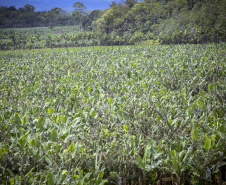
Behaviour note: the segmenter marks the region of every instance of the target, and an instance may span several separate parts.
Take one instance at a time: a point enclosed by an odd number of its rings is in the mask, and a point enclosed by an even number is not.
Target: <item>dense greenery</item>
[[[226,106],[226,74],[225,53],[226,45],[222,43],[215,45],[187,45],[155,46],[113,49],[105,49],[96,51],[84,50],[73,52],[65,51],[53,52],[25,52],[11,53],[0,56],[0,110],[0,183],[23,184],[105,184],[124,184],[128,183],[151,184],[155,183],[159,180],[168,180],[183,184],[212,184],[219,176],[218,167],[223,165],[222,160],[226,155],[226,119],[225,114]]]
[[[49,11],[39,12],[35,12],[35,7],[26,4],[23,8],[16,9],[15,7],[0,7],[1,13],[0,26],[3,28],[9,27],[14,28],[21,27],[48,26],[51,28],[58,25],[79,25],[81,31],[92,31],[93,35],[86,44],[81,45],[89,45],[92,40],[99,40],[98,43],[106,45],[116,44],[133,44],[145,40],[153,40],[165,44],[177,44],[192,43],[196,44],[213,43],[226,42],[226,1],[222,0],[178,0],[145,0],[143,1],[129,0],[119,2],[118,4],[114,1],[110,4],[110,8],[105,10],[94,10],[90,12],[85,12],[86,8],[82,3],[78,2],[74,3],[74,12],[71,14],[67,14],[61,9],[56,7]],[[74,41],[72,41],[71,46],[76,45]]]
[[[154,40],[160,39],[162,43],[168,44],[175,43],[173,44],[186,43],[202,43],[213,42],[226,41],[226,1],[222,0],[217,1],[211,0],[159,0],[146,0],[137,2],[136,0],[126,0],[125,3],[112,3],[110,8],[103,11],[99,19],[93,23],[94,29],[98,32],[110,34],[112,31],[121,36],[126,33],[129,34],[136,32],[149,33]]]
[[[26,28],[8,29],[4,29],[0,30],[0,50],[19,49],[38,49],[46,47],[50,48],[73,47],[89,46],[110,45],[132,45],[139,42],[144,41],[150,38],[148,34],[146,36],[142,33],[136,33],[128,35],[126,34],[120,37],[120,36],[114,33],[108,34],[97,33],[90,31],[86,31],[80,32],[78,27],[72,26],[68,26],[64,27],[54,27],[52,30],[46,27],[38,28]],[[147,45],[153,43],[157,44],[160,42],[157,40],[152,42],[146,41]]]
[[[74,25],[75,21],[73,17],[69,14],[68,14],[60,8],[56,7],[48,11],[34,11],[35,7],[31,5],[27,4],[23,7],[19,8],[18,9],[13,6],[9,7],[0,7],[0,28],[12,28],[33,27],[54,26],[59,26]]]
[[[19,51],[0,55],[0,184],[124,184],[160,184],[164,182],[183,184],[220,184],[219,167],[223,166],[226,154],[226,86],[226,54],[226,1],[222,0],[126,0],[118,3],[114,0],[108,9],[85,12],[86,8],[80,1],[73,4],[74,12],[69,14],[57,7],[47,11],[35,11],[35,7],[28,4],[21,8],[9,7],[0,7],[0,50],[33,49],[33,52]],[[112,46],[98,50],[69,50],[68,47],[99,46]],[[113,45],[137,45],[146,44],[148,46],[133,46],[114,49]],[[52,51],[37,50],[45,47],[52,48]],[[163,46],[159,44],[185,44]]]
[[[78,6],[79,2],[75,2],[73,6],[75,8],[74,12],[70,13],[65,11],[58,7],[52,8],[51,10],[47,11],[35,11],[35,7],[31,5],[27,4],[23,7],[19,8],[18,9],[13,6],[9,7],[6,7],[0,6],[0,28],[22,28],[29,27],[27,28],[34,27],[47,27],[52,28],[58,26],[80,25],[81,29],[91,30],[92,21],[94,21],[99,17],[100,11],[101,10],[96,10],[84,12],[86,8],[81,2],[80,6]],[[83,7],[82,9],[80,8]]]
[[[58,27],[50,28],[46,27],[24,28],[11,29],[13,28],[4,29],[0,29],[0,49],[4,50],[13,49],[30,49],[34,48],[53,47],[65,47],[67,43],[71,43],[71,39],[66,39],[76,35],[80,32],[78,26],[65,26],[63,27],[62,26]]]

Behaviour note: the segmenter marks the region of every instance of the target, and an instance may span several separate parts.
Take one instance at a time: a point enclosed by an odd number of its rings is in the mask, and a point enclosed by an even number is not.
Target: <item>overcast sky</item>
[[[78,1],[83,3],[87,8],[88,9],[92,10],[95,9],[102,9],[109,8],[109,4],[111,4],[112,0],[0,0],[0,5],[5,6],[16,6],[16,8],[21,7],[22,7],[26,4],[29,4],[34,6],[35,7],[36,7],[35,11],[45,10],[49,10],[55,7],[58,7],[64,9],[62,10],[71,11],[73,10],[73,4]],[[117,0],[118,3],[121,0]]]

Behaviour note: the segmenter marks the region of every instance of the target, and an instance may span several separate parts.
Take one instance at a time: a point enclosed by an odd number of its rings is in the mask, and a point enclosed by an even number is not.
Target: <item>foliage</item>
[[[0,95],[0,168],[1,184],[98,184],[124,182],[132,183],[155,184],[159,179],[171,177],[179,184],[197,184],[206,183],[213,184],[210,176],[218,173],[218,167],[223,165],[222,160],[226,155],[226,137],[225,102],[226,98],[225,75],[225,53],[226,45],[222,43],[207,45],[190,45],[152,46],[128,48],[106,49],[95,51],[90,50],[49,52],[19,52],[0,55]]]
[[[218,43],[222,41],[226,42],[225,23],[226,12],[225,14],[226,5],[225,1],[221,0],[217,1],[193,1],[189,0],[181,1],[176,0],[162,1],[156,1],[148,0],[136,2],[131,0],[124,3],[125,4],[113,2],[109,9],[104,10],[101,16],[93,24],[94,30],[97,32],[107,33],[116,32],[116,34],[121,36],[126,32],[130,32],[130,34],[137,32],[141,32],[145,34],[150,31],[152,33],[154,41],[155,40],[159,39],[162,44],[171,44],[194,43],[209,43],[213,42]]]
[[[55,27],[51,30],[50,28],[44,27],[28,28],[24,28],[10,29],[12,28],[6,29],[1,29],[0,32],[0,50],[19,49],[43,48],[49,45],[45,43],[49,41],[49,36],[53,37],[56,41],[60,41],[56,39],[59,35],[67,33],[68,35],[77,34],[78,32],[78,27],[76,26],[62,26],[58,27]],[[55,43],[55,45],[59,45],[59,43]]]
[[[75,2],[73,5],[74,9],[73,15],[78,18],[80,27],[81,30],[82,28],[82,22],[85,22],[81,20],[85,18],[84,17],[85,12],[84,12],[87,8],[85,7],[83,3],[79,2]]]
[[[130,35],[131,43],[132,44],[146,40],[157,40],[162,44],[196,44],[215,43],[226,42],[226,4],[224,0],[211,1],[197,0],[145,0],[143,1],[129,0],[117,2],[113,1],[109,8],[101,11],[100,10],[86,11],[86,7],[83,3],[77,2],[73,4],[74,10],[73,14],[67,13],[60,8],[56,7],[49,11],[39,12],[34,12],[35,8],[31,5],[25,5],[24,7],[17,9],[14,7],[0,7],[0,28],[9,28],[43,26],[47,26],[52,29],[56,26],[75,25],[79,25],[81,31],[93,31],[100,41],[101,44],[106,45],[128,43],[130,43],[124,39],[124,35]],[[18,47],[9,40],[4,40],[3,48]],[[138,37],[142,40],[134,40],[133,35],[137,35],[137,33],[142,33],[143,37]],[[108,38],[112,35],[120,36],[113,41]],[[81,41],[79,45],[84,45],[84,42],[93,42],[85,40]],[[97,36],[100,35],[105,38]]]
[[[46,11],[34,11],[35,7],[31,5],[28,4],[23,7],[18,8],[18,9],[14,6],[7,7],[1,6],[0,9],[0,18],[1,16],[0,23],[0,28],[15,28],[30,27],[34,27],[55,26],[62,26],[73,25],[75,24],[72,16],[61,9],[61,8],[57,7],[50,9],[52,10]]]

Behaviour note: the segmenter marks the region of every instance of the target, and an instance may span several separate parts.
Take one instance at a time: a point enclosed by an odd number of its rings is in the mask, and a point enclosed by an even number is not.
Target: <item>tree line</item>
[[[129,34],[137,32],[142,32],[144,35],[150,32],[153,40],[160,39],[161,43],[170,44],[193,43],[204,43],[226,41],[226,1],[222,0],[145,0],[141,1],[133,0],[127,0],[117,3],[114,1],[110,4],[110,8],[101,12],[101,16],[92,24],[93,28],[96,32],[105,33],[116,32],[119,36],[123,35],[127,32]]]
[[[157,40],[163,44],[203,43],[208,43],[212,42],[217,43],[226,41],[226,1],[222,0],[145,0],[141,1],[133,0],[125,0],[118,3],[116,1],[112,1],[109,8],[104,10],[94,10],[88,13],[83,3],[77,2],[73,4],[74,10],[73,14],[68,14],[60,8],[56,7],[48,11],[33,11],[36,9],[31,5],[25,5],[24,7],[17,9],[14,7],[0,7],[0,27],[24,27],[47,26],[51,27],[68,25],[79,25],[81,31],[91,31],[95,34],[100,34],[106,40],[100,41],[108,45],[119,43],[110,41],[112,37],[117,38],[124,41],[124,43],[130,43],[124,38],[128,37],[131,43],[137,42],[134,39],[134,35],[139,35],[140,40]]]
[[[4,6],[0,7],[0,28],[14,28],[35,27],[44,27],[49,26],[51,27],[60,25],[62,26],[71,25],[75,25],[75,21],[72,15],[69,14],[65,12],[65,11],[58,7],[52,8],[51,10],[47,11],[35,11],[35,7],[31,5],[27,4],[23,7],[21,7],[17,9],[15,6],[5,7]]]
[[[141,32],[137,32],[130,34],[125,33],[124,35],[120,36],[113,32],[109,34],[104,33],[104,34],[91,31],[86,31],[74,33],[71,32],[67,33],[45,34],[41,35],[35,31],[34,34],[18,33],[14,33],[12,29],[11,31],[5,32],[0,32],[0,35],[3,34],[5,35],[6,39],[0,39],[0,50],[21,49],[30,49],[53,48],[71,47],[98,46],[124,45],[149,44],[160,44],[159,39],[150,42],[151,35],[150,32],[144,34]]]

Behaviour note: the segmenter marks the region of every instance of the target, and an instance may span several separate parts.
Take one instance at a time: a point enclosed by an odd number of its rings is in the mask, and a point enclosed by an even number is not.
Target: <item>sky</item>
[[[17,8],[22,7],[26,4],[28,4],[32,5],[36,8],[35,11],[48,10],[53,9],[51,8],[57,7],[61,8],[66,11],[73,11],[73,4],[78,1],[84,4],[84,6],[86,6],[88,10],[99,9],[104,9],[109,8],[109,4],[111,4],[112,0],[0,0],[0,5],[9,7],[10,6],[14,6]],[[121,0],[117,0],[118,3]]]

